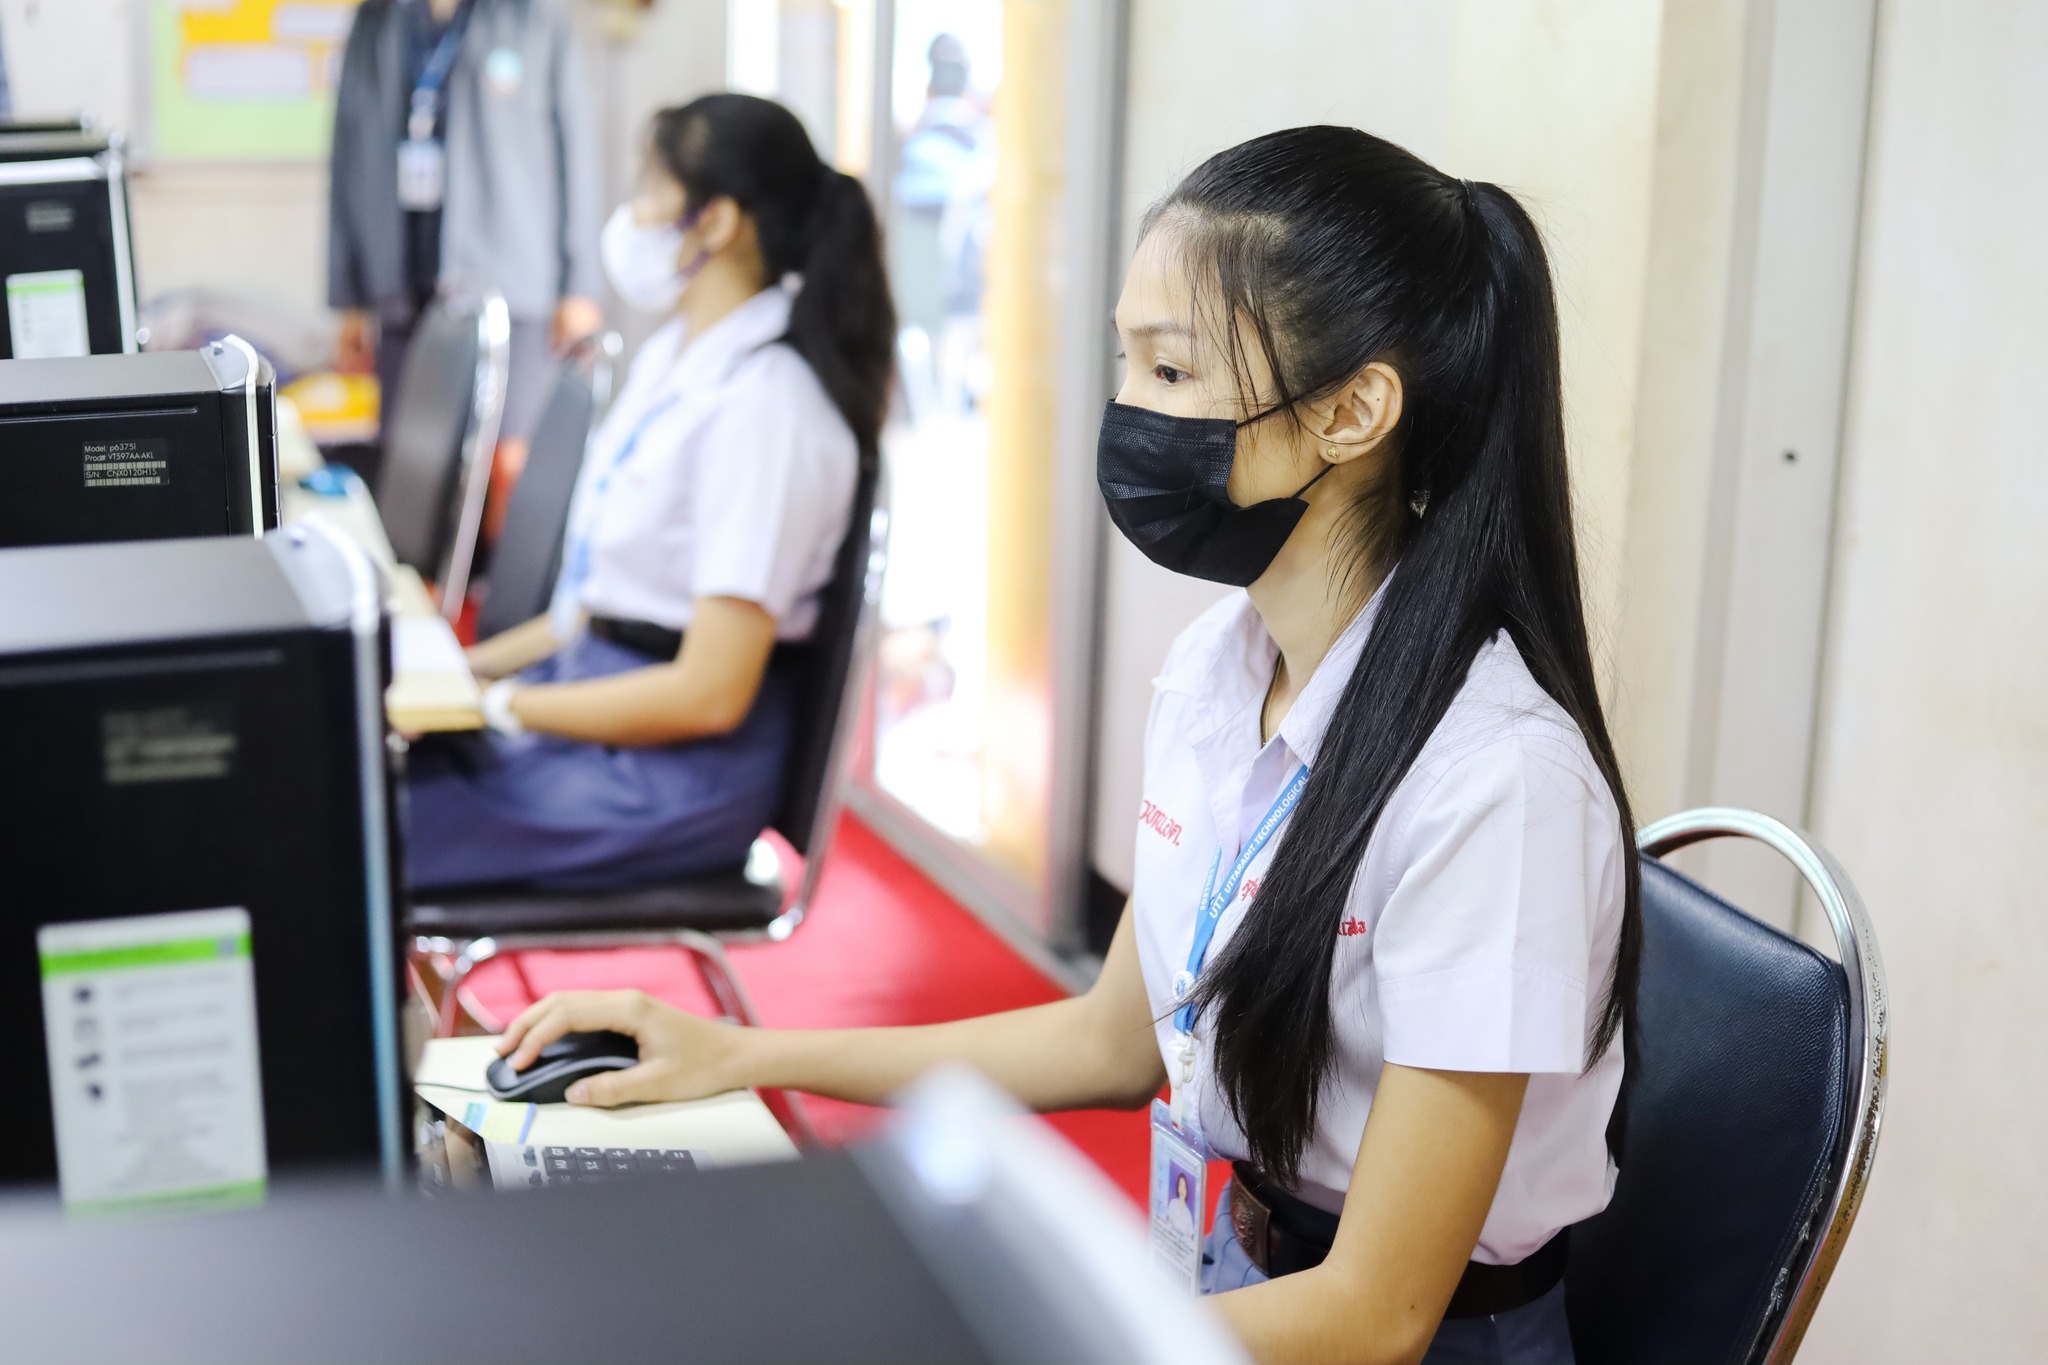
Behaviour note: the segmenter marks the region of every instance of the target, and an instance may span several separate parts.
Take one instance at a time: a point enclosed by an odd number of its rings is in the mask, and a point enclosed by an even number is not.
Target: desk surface
[[[397,562],[368,487],[352,475],[343,481],[341,493],[315,493],[292,481],[281,488],[281,514],[285,525],[315,521],[358,543],[378,565],[391,589],[388,605],[394,623],[394,677],[385,701],[392,726],[408,734],[479,729],[482,725],[479,690],[462,659],[459,643],[439,613],[417,571]]]
[[[496,1057],[493,1037],[479,1036],[431,1040],[415,1074],[416,1089],[424,1100],[489,1141],[611,1148],[690,1149],[709,1167],[791,1160],[798,1155],[795,1145],[756,1094],[740,1091],[693,1102],[638,1105],[610,1111],[563,1104],[533,1105],[493,1102],[484,1087],[483,1069]]]
[[[7,1284],[6,1358],[44,1362],[478,1362],[482,1365],[576,1361],[985,1361],[991,1358],[958,1306],[852,1159],[834,1153],[811,1160],[629,1185],[439,1199],[386,1195],[372,1185],[274,1186],[265,1207],[240,1212],[68,1223],[51,1208],[0,1209],[0,1274]]]

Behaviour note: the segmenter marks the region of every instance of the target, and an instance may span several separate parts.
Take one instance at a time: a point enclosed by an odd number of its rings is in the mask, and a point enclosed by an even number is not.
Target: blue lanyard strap
[[[640,443],[652,426],[678,404],[683,396],[679,393],[671,393],[648,407],[636,422],[595,484],[594,493],[600,496],[607,493],[613,479],[634,454]]]
[[[581,519],[583,526],[571,526],[562,569],[557,577],[556,599],[577,592],[589,573],[591,552],[589,526],[618,473],[631,458],[649,429],[681,400],[681,393],[672,393],[653,404],[641,415],[615,453],[591,485],[590,508]],[[561,608],[565,613],[570,610],[571,603]],[[556,610],[551,602],[551,614]]]
[[[1186,994],[1203,965],[1220,918],[1235,896],[1252,864],[1297,804],[1310,774],[1305,764],[1295,774],[1277,797],[1233,863],[1226,881],[1220,886],[1216,877],[1221,864],[1221,850],[1214,856],[1204,887],[1186,970],[1176,978],[1176,998]],[[1192,1003],[1183,1003],[1174,1016],[1175,1028],[1182,1034],[1192,1033],[1197,1011]]]
[[[471,0],[464,0],[445,28],[422,70],[414,89],[412,103],[414,111],[438,106],[440,95],[460,48],[472,5]],[[423,5],[431,0],[416,0]]]

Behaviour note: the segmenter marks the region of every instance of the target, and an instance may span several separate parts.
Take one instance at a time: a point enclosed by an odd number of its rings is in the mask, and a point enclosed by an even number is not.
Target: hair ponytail
[[[885,415],[893,358],[895,323],[876,216],[864,187],[853,177],[824,166],[809,225],[809,245],[801,267],[803,285],[794,303],[785,340],[807,360],[861,442],[864,460],[874,459]]]
[[[1181,232],[1191,267],[1212,271],[1224,317],[1250,319],[1286,405],[1324,395],[1377,358],[1391,362],[1404,378],[1404,415],[1394,435],[1400,498],[1380,497],[1361,519],[1357,550],[1383,574],[1398,562],[1359,660],[1335,708],[1307,786],[1242,925],[1198,980],[1193,999],[1214,1026],[1214,1062],[1220,1085],[1260,1169],[1291,1183],[1315,1126],[1321,1088],[1336,1063],[1329,995],[1338,926],[1369,839],[1388,801],[1459,692],[1476,653],[1501,629],[1508,632],[1533,676],[1577,725],[1618,806],[1624,848],[1633,849],[1632,817],[1597,695],[1580,589],[1567,476],[1556,309],[1545,255],[1533,222],[1505,190],[1450,179],[1396,146],[1353,129],[1314,126],[1272,134],[1223,152],[1193,172],[1146,220]],[[1638,866],[1630,855],[1618,960],[1587,1042],[1587,1062],[1602,1055],[1632,1010],[1640,932]]]
[[[857,438],[864,468],[876,462],[891,378],[895,323],[876,217],[862,184],[821,161],[797,117],[778,102],[724,92],[656,113],[652,127],[652,149],[694,205],[729,196],[754,221],[770,280],[797,272],[802,278],[782,340],[803,357]]]

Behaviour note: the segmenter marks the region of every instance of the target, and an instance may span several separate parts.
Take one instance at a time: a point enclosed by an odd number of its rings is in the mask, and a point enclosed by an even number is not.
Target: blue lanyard
[[[593,488],[594,497],[603,497],[608,491],[614,478],[632,457],[645,435],[656,422],[681,401],[681,393],[671,393],[648,407],[629,432],[609,464],[600,475]]]
[[[1219,920],[1234,898],[1252,864],[1274,834],[1295,808],[1310,773],[1306,765],[1298,769],[1268,810],[1234,862],[1225,885],[1216,884],[1222,850],[1216,851],[1205,884],[1186,970],[1175,979],[1175,997],[1184,996],[1202,967]],[[1174,1016],[1175,1028],[1182,1034],[1191,1034],[1196,1016],[1194,1004],[1184,1002]]]
[[[652,405],[642,414],[614,455],[592,484],[590,501],[592,509],[583,519],[586,527],[596,514],[596,508],[607,495],[614,479],[636,451],[644,436],[652,426],[681,400],[681,393],[672,393]],[[589,571],[590,537],[588,530],[573,528],[556,591],[557,599],[580,588]]]
[[[464,0],[448,23],[422,70],[414,89],[411,102],[413,120],[437,115],[442,91],[460,48],[473,0]],[[408,129],[414,137],[431,136],[431,128],[424,134],[414,129]],[[428,4],[431,0],[416,0],[421,4]]]

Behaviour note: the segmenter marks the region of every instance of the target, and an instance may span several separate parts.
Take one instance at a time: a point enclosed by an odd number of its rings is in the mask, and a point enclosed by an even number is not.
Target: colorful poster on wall
[[[330,143],[334,92],[343,49],[358,0],[145,0],[150,71],[149,112],[145,145],[150,154],[161,159],[229,161],[300,161],[324,158]]]

